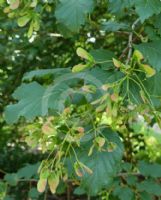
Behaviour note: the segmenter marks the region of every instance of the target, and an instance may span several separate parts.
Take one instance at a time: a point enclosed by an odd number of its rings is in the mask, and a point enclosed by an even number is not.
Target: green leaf
[[[151,177],[156,178],[160,178],[161,176],[161,165],[156,163],[152,164],[144,162],[145,161],[140,161],[138,167],[139,167],[139,171],[140,171],[142,175]]]
[[[144,191],[150,194],[157,195],[155,196],[160,196],[161,194],[161,186],[160,184],[155,182],[156,181],[150,180],[144,180],[146,181],[141,181],[143,182],[139,183],[136,185],[138,190],[140,191]]]
[[[123,187],[119,186],[120,187],[116,187],[116,190],[115,188],[113,193],[115,197],[116,196],[121,200],[126,200],[124,199],[129,200],[133,200],[134,198],[134,193],[131,189],[127,187]]]
[[[60,4],[56,7],[55,15],[57,19],[60,23],[62,23],[66,26],[72,31],[74,32],[78,32],[82,24],[83,26],[84,22],[85,24],[86,14],[91,12],[94,6],[94,4],[93,0],[76,0],[78,1],[72,0],[60,0]]]
[[[91,50],[90,53],[93,57],[95,61],[95,63],[100,65],[102,69],[106,70],[113,66],[113,63],[112,58],[115,57],[114,53],[108,50],[104,49],[93,49],[95,50]]]
[[[82,195],[86,193],[86,192],[83,188],[79,187],[78,187],[74,190],[74,194],[78,195]]]
[[[155,14],[159,14],[161,11],[161,4],[160,0],[135,0],[135,5],[136,11],[140,18],[141,22],[143,22],[150,17]]]
[[[144,43],[137,45],[133,46],[136,47],[134,48],[140,51],[148,61],[151,65],[154,68],[158,71],[160,71],[161,69],[161,40],[158,40],[158,41],[146,43]]]
[[[5,196],[6,198],[7,188],[7,183],[3,181],[0,181],[0,199],[4,200]]]
[[[14,198],[12,197],[7,195],[7,196],[4,197],[3,200],[14,200]]]
[[[128,184],[128,185],[133,186],[135,186],[137,182],[137,177],[136,176],[132,176],[131,174],[131,176],[129,175],[126,179],[126,180]]]
[[[129,26],[123,23],[121,23],[114,21],[110,21],[102,23],[102,25],[101,29],[108,32],[115,32],[119,30],[125,30],[129,28]]]
[[[64,83],[56,84],[50,87],[46,88],[42,86],[36,82],[33,82],[29,84],[23,84],[14,92],[13,97],[19,101],[18,103],[10,105],[7,106],[5,110],[5,118],[8,123],[13,123],[17,122],[20,117],[22,116],[26,118],[28,120],[32,120],[36,117],[39,116],[43,116],[47,115],[48,111],[49,108],[53,109],[60,110],[64,108],[63,103],[64,105],[64,101],[63,96],[60,95],[62,92],[65,96],[67,91],[68,93],[68,87]]]
[[[161,34],[161,29],[160,28],[158,29],[158,27],[156,27],[158,30],[154,29],[154,27],[149,25],[148,25],[146,26],[145,27],[145,33],[150,41],[153,41],[160,40],[159,34]],[[158,16],[157,14],[158,19],[160,19]],[[158,31],[158,33],[156,32]],[[159,28],[160,26],[161,27],[160,25]]]
[[[54,69],[46,69],[36,70],[29,72],[28,72],[24,75],[23,80],[33,79],[34,77],[38,77],[38,78],[48,75],[52,74],[52,75],[56,76],[61,75],[65,73],[68,73],[72,70],[65,68],[58,68]]]
[[[160,87],[161,83],[161,72],[158,72],[157,74],[152,77],[147,79],[144,83],[144,85],[146,86],[148,93],[153,97],[157,97],[155,98],[159,97],[157,98],[161,97],[161,91]]]
[[[41,163],[37,163],[35,164],[31,164],[33,165],[29,164],[22,168],[18,170],[17,174],[19,178],[22,178],[29,179],[35,176],[36,175],[37,175],[38,168],[40,164]]]
[[[81,179],[81,188],[88,192],[88,193],[92,195],[96,195],[99,191],[110,184],[117,172],[121,162],[123,150],[123,146],[117,134],[108,129],[105,129],[102,133],[107,139],[109,142],[113,142],[117,145],[113,152],[104,152],[99,151],[96,149],[94,149],[92,155],[88,157],[89,148],[90,150],[90,146],[89,144],[85,142],[84,145],[80,145],[83,147],[77,153],[79,161],[80,161],[92,171],[92,173],[88,173],[85,169],[81,171],[83,175],[80,179]]]
[[[151,33],[152,31],[155,32],[153,33],[154,36],[156,34],[156,29],[156,28],[160,36],[161,35],[161,20],[160,20],[161,14],[155,16],[155,18],[154,18],[153,26],[151,28],[152,30],[151,30]],[[156,29],[153,28],[155,27]],[[154,27],[153,27],[154,26]],[[156,38],[155,39],[156,39]]]
[[[118,14],[116,15],[121,14],[123,13],[121,12],[123,12],[125,8],[129,8],[133,5],[134,1],[132,0],[116,0],[118,1],[114,0],[109,0],[109,10],[113,13]]]
[[[30,189],[28,195],[29,198],[34,199],[39,199],[37,198],[41,195],[40,194],[37,190],[38,189],[34,187]]]
[[[78,73],[66,73],[63,75],[56,78],[54,84],[49,86],[45,88],[36,82],[34,82],[27,84],[23,84],[14,92],[13,97],[19,102],[14,104],[8,105],[5,110],[5,118],[8,123],[13,123],[17,122],[20,117],[24,117],[28,120],[32,120],[39,116],[44,116],[48,114],[48,110],[51,109],[60,112],[64,110],[65,102],[70,100],[70,95],[76,92],[71,88],[72,84],[75,88],[75,86],[80,80],[84,80],[84,84],[92,84],[100,89],[104,82],[112,82],[121,78],[122,74],[119,72],[108,72],[95,68],[94,70]],[[32,77],[36,74],[27,75],[27,78]],[[104,93],[101,90],[100,93]]]
[[[151,196],[153,195],[151,195],[146,192],[142,192],[141,194],[140,192],[140,196],[141,200],[152,200],[155,199]]]
[[[12,186],[16,186],[18,182],[19,178],[17,174],[16,173],[12,173],[10,174],[6,174],[4,178],[5,182],[6,180],[8,184]]]

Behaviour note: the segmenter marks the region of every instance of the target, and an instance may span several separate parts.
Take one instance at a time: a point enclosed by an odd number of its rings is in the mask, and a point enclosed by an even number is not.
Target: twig
[[[129,49],[129,47],[126,47],[122,52],[119,58],[120,61],[123,57],[125,57],[125,56]]]
[[[142,174],[138,173],[120,173],[116,176],[121,177],[134,176],[139,176],[137,177],[144,176]]]
[[[4,171],[5,170],[0,169],[0,173],[4,174],[8,173]]]
[[[38,180],[34,179],[19,179],[18,182],[38,182]]]
[[[138,19],[133,23],[131,29],[132,27],[132,30],[129,36],[128,45],[128,50],[129,48],[127,60],[126,62],[126,65],[128,65],[132,54],[132,50],[133,36],[133,31],[134,31],[136,26],[140,20],[141,19]]]
[[[120,56],[119,55],[119,60],[120,60],[125,57],[125,56],[129,49],[129,46],[127,46],[122,52]],[[137,41],[137,37],[135,37],[134,39],[133,37],[132,43],[136,41]]]

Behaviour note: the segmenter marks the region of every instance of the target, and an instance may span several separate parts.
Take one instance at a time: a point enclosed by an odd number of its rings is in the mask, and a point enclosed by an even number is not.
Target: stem
[[[19,179],[18,182],[31,182],[29,183],[34,182],[38,182],[38,180],[34,179]]]
[[[120,173],[116,176],[118,177],[122,177],[133,176],[144,176],[140,173],[134,173],[136,172],[132,173],[134,172],[130,173]]]
[[[47,200],[48,190],[48,186],[46,186],[46,188],[44,196],[44,200]]]
[[[90,195],[88,195],[87,200],[90,200],[90,198],[91,200]]]
[[[129,36],[128,46],[129,52],[128,50],[128,55],[126,63],[126,65],[128,65],[132,54],[132,50],[133,36],[133,31],[134,31],[136,26],[140,20],[141,19],[138,19],[133,23],[131,29],[132,27],[132,30]]]
[[[72,199],[70,197],[70,191],[71,193],[70,189],[70,185],[69,184],[71,183],[68,183],[67,186],[67,200],[68,200]]]

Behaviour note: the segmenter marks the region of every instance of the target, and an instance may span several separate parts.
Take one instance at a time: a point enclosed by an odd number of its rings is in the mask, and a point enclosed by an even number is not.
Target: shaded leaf
[[[149,163],[143,162],[145,161],[140,161],[138,167],[139,167],[139,171],[140,171],[142,175],[151,177],[156,178],[157,178],[161,177],[161,165],[156,163],[151,164]]]
[[[94,4],[93,0],[87,0],[89,1],[83,0],[76,0],[78,1],[72,0],[60,0],[60,4],[56,7],[55,15],[58,21],[62,23],[70,29],[71,31],[76,32],[80,29],[81,25],[85,24],[86,14],[91,12],[93,8]]]
[[[119,30],[125,30],[129,28],[129,26],[123,23],[121,23],[114,21],[110,21],[102,23],[102,25],[101,29],[108,32],[115,32]]]
[[[150,194],[157,195],[155,196],[160,196],[161,194],[161,185],[152,180],[144,180],[146,181],[141,181],[143,182],[139,183],[136,185],[138,190],[140,191],[144,191]]]
[[[12,186],[16,186],[18,182],[19,178],[17,174],[16,173],[12,173],[10,174],[6,174],[4,178],[5,182],[6,180],[8,184]]]
[[[135,49],[138,49],[144,56],[152,66],[154,68],[158,71],[160,71],[161,69],[161,40],[158,40],[158,41],[146,43],[138,44],[140,45],[135,45]]]
[[[141,21],[144,22],[144,20],[149,18],[150,17],[155,14],[159,14],[161,11],[161,4],[160,0],[135,0],[135,4],[136,12],[137,12],[139,16]]]
[[[120,165],[121,160],[123,151],[123,146],[117,134],[113,133],[111,130],[105,129],[107,130],[102,131],[102,134],[109,140],[107,141],[113,142],[117,145],[113,152],[99,152],[98,150],[94,149],[92,155],[88,156],[89,149],[90,147],[89,143],[85,142],[81,149],[77,152],[78,156],[78,159],[91,170],[92,170],[93,173],[89,173],[84,170],[80,168],[82,175],[80,178],[81,182],[81,188],[85,190],[90,194],[92,195],[96,195],[101,189],[108,186],[111,182],[116,174],[118,169]]]

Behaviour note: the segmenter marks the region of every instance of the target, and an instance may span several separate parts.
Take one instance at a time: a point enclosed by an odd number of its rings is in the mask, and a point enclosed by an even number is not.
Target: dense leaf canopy
[[[76,199],[130,200],[161,199],[161,191],[161,90],[161,4],[161,0],[71,0],[0,0],[0,109],[1,113],[0,124],[0,199],[5,200],[40,199],[73,199],[76,195]]]

